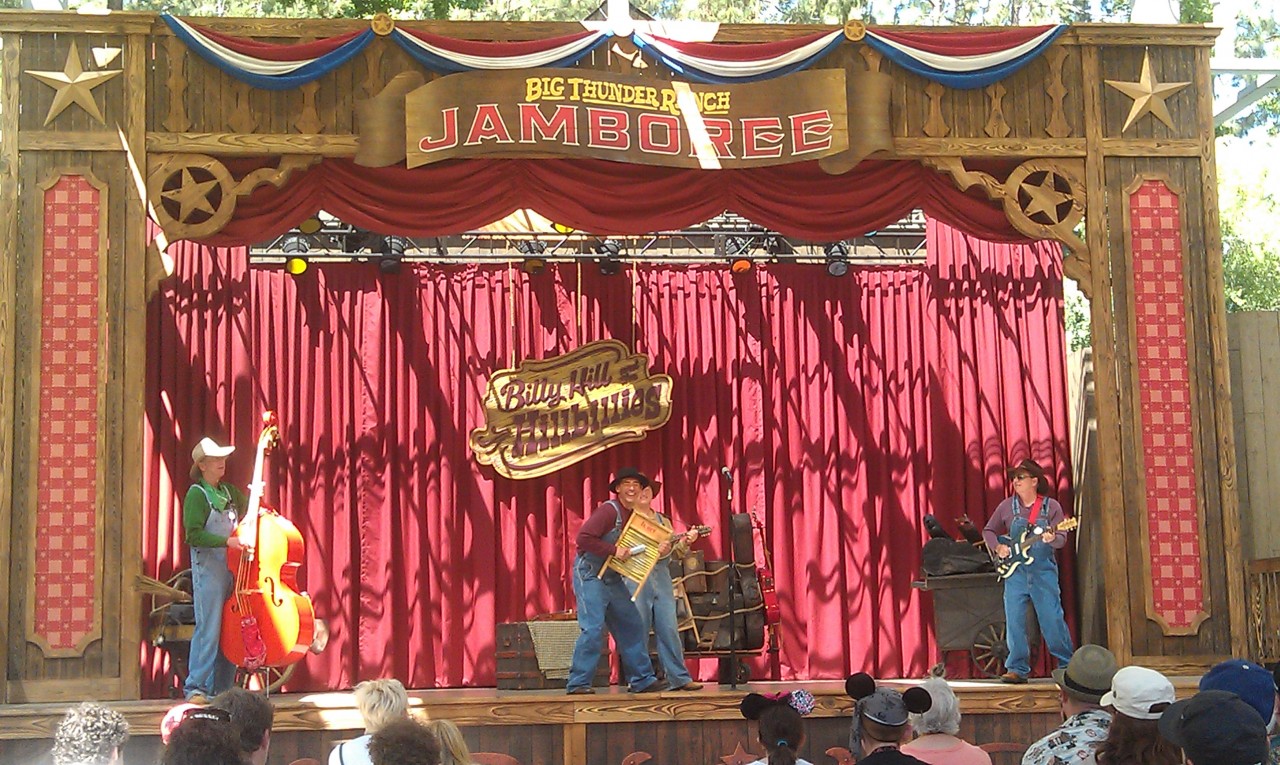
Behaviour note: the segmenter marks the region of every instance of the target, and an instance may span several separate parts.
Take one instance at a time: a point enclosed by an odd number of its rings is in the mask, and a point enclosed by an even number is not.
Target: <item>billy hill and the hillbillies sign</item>
[[[605,340],[587,344],[563,356],[522,362],[517,368],[498,371],[488,382],[485,400],[486,427],[471,431],[470,445],[479,463],[492,465],[497,472],[511,479],[532,478],[552,473],[620,443],[641,440],[647,432],[666,424],[670,415],[672,380],[668,375],[649,375],[647,355],[633,353],[618,340]]]

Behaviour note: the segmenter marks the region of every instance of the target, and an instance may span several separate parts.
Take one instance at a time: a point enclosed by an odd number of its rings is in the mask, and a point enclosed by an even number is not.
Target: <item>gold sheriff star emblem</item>
[[[1107,85],[1118,90],[1133,99],[1132,107],[1122,128],[1122,132],[1126,130],[1139,119],[1149,113],[1153,115],[1171,129],[1175,128],[1165,100],[1191,82],[1175,82],[1161,83],[1156,80],[1151,70],[1149,51],[1144,56],[1141,75],[1137,82],[1129,82],[1113,80],[1104,80]]]
[[[72,40],[63,71],[26,71],[27,74],[54,88],[56,92],[44,123],[46,127],[71,104],[77,104],[104,126],[105,120],[92,94],[93,89],[122,73],[122,70],[114,70],[91,72],[84,72],[76,43]]]

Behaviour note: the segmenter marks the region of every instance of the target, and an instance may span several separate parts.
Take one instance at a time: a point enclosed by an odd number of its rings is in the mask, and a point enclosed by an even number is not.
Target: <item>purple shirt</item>
[[[603,559],[615,554],[617,548],[615,544],[603,540],[603,536],[612,531],[618,518],[617,508],[621,508],[621,521],[624,526],[629,519],[632,511],[616,500],[601,503],[581,526],[576,539],[578,549]]]
[[[983,534],[984,540],[989,548],[994,550],[999,543],[998,536],[1002,534],[1008,534],[1014,515],[1013,510],[1015,501],[1022,503],[1015,495],[1002,501],[986,524]],[[1048,498],[1048,512],[1047,525],[1056,526],[1064,520],[1064,512],[1060,504],[1053,498]],[[1021,513],[1023,517],[1027,519],[1029,524],[1034,525],[1040,514],[1040,507],[1038,502],[1036,507],[1029,510],[1023,506]],[[1066,531],[1058,531],[1051,545],[1054,549],[1060,549],[1065,546],[1067,539]]]

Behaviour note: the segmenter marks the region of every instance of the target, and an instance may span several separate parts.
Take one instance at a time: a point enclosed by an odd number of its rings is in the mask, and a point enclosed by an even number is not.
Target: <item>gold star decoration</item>
[[[219,184],[216,178],[202,182],[196,182],[189,168],[183,168],[181,185],[176,189],[162,192],[162,196],[179,204],[180,210],[177,220],[182,221],[188,221],[190,213],[196,209],[212,215],[215,211],[207,196],[210,191]]]
[[[1070,200],[1070,196],[1058,191],[1055,185],[1055,176],[1051,173],[1046,173],[1044,178],[1040,184],[1034,184],[1024,181],[1019,188],[1030,196],[1030,201],[1025,209],[1025,214],[1029,217],[1037,213],[1043,213],[1056,224],[1060,219],[1057,209],[1059,205]]]
[[[1111,80],[1105,80],[1106,84],[1118,90],[1133,99],[1133,104],[1121,132],[1126,130],[1140,118],[1149,113],[1153,115],[1171,129],[1175,127],[1166,103],[1167,98],[1191,83],[1189,82],[1175,82],[1163,83],[1156,81],[1151,70],[1149,51],[1144,56],[1141,75],[1137,82],[1130,82]]]
[[[64,110],[73,103],[78,104],[101,124],[105,125],[105,121],[92,94],[93,89],[120,74],[123,70],[115,70],[92,72],[84,72],[76,43],[72,40],[63,72],[27,71],[29,75],[54,88],[56,92],[54,99],[44,123],[46,127]]]

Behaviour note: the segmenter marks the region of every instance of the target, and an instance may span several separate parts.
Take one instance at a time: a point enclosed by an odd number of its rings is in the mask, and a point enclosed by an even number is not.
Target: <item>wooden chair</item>
[[[991,742],[979,745],[981,749],[991,755],[993,765],[1019,765],[1028,746],[1011,742]]]
[[[471,752],[472,762],[476,765],[522,765],[517,759],[507,754],[492,752]]]
[[[854,759],[848,748],[834,747],[826,750],[826,754],[834,759],[838,765],[853,765]]]

